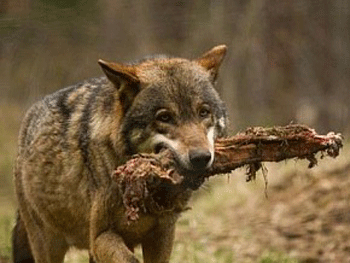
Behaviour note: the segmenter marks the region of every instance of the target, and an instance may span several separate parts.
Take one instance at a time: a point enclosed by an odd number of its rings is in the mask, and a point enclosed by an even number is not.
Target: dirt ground
[[[223,239],[232,240],[237,239],[233,244],[237,262],[255,262],[267,250],[281,251],[290,257],[306,263],[350,262],[350,162],[345,161],[337,164],[332,160],[322,160],[323,164],[315,169],[301,169],[295,168],[291,169],[279,178],[271,168],[268,176],[272,182],[268,185],[268,199],[264,198],[262,194],[252,194],[252,189],[248,189],[243,195],[246,199],[242,202],[234,203],[228,207],[223,217],[230,218],[228,223],[230,226],[226,229],[231,229]],[[249,231],[249,238],[244,238],[242,231]]]

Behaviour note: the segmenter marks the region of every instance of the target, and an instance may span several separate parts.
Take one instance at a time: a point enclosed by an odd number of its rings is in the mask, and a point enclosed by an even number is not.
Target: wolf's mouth
[[[184,188],[188,188],[192,190],[196,190],[200,188],[203,184],[205,180],[205,177],[200,175],[198,177],[198,175],[196,176],[185,176],[185,178],[183,182],[181,183],[186,187]]]
[[[174,161],[173,164],[180,175],[184,177],[184,179],[181,183],[182,187],[186,189],[190,188],[188,189],[197,190],[203,184],[205,180],[205,176],[208,172],[209,168],[197,168],[191,165],[187,166],[183,164],[183,163],[177,154],[173,152],[171,148],[166,145],[167,144],[162,142],[157,144],[156,144],[154,148],[154,154],[158,154],[164,151],[169,151],[172,153],[172,157]]]
[[[164,143],[159,143],[155,145],[154,149],[154,153],[157,154],[158,154],[162,151],[168,148],[166,146]]]
[[[184,177],[184,179],[181,183],[185,188],[189,188],[192,190],[196,190],[202,186],[205,181],[206,176],[205,176],[208,172],[208,170],[206,169],[197,170],[179,169],[179,173]]]

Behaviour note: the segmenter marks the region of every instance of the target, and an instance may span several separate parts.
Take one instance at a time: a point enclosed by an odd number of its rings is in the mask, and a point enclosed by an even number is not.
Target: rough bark
[[[181,199],[187,198],[190,190],[186,185],[186,178],[190,177],[194,180],[198,180],[198,186],[207,178],[219,174],[228,173],[242,166],[247,166],[247,181],[254,179],[257,171],[262,167],[262,162],[277,162],[288,159],[296,158],[309,160],[309,169],[317,164],[316,153],[321,152],[320,158],[326,156],[337,157],[342,146],[342,135],[331,132],[326,135],[318,135],[315,131],[306,126],[293,124],[282,127],[265,128],[259,127],[249,128],[245,131],[234,136],[217,140],[215,144],[215,160],[211,169],[199,175],[183,174],[176,169],[176,164],[173,159],[170,151],[164,151],[159,154],[143,155],[136,155],[124,165],[117,168],[112,176],[119,186],[123,196],[123,200],[129,220],[136,221],[140,212],[151,213],[179,212],[187,208],[177,205],[182,203]]]

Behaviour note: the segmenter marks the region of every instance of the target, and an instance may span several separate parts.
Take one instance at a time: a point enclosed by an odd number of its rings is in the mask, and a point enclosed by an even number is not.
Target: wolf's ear
[[[218,74],[218,70],[225,56],[227,50],[227,46],[225,45],[220,45],[213,48],[207,52],[199,58],[195,60],[197,63],[209,71],[211,75],[213,81],[217,80],[216,79]]]
[[[134,66],[124,65],[105,61],[100,59],[98,62],[107,77],[114,85],[119,91],[120,95],[120,99],[124,109],[128,108],[139,91],[140,89],[140,81],[136,74],[136,70]]]
[[[115,85],[117,89],[121,89],[126,83],[126,85],[130,84],[132,85],[137,84],[139,83],[139,79],[136,75],[136,71],[134,66],[129,66],[115,63],[111,62],[107,62],[101,59],[98,62],[101,67],[109,80]]]

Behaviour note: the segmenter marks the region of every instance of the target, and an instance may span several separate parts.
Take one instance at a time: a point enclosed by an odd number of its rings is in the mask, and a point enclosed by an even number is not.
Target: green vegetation
[[[14,222],[15,214],[15,203],[12,172],[16,151],[17,136],[22,113],[21,108],[15,104],[14,105],[4,101],[0,101],[0,127],[2,127],[0,130],[0,176],[1,180],[0,187],[0,262],[2,263],[6,258],[10,258],[11,254],[11,233]]]
[[[280,252],[277,252],[271,251],[269,252],[265,252],[261,257],[258,262],[261,263],[298,263],[299,261],[295,259],[293,259]]]
[[[9,215],[7,216],[0,216],[0,257],[10,258],[11,252],[11,233],[13,222],[13,218]]]

